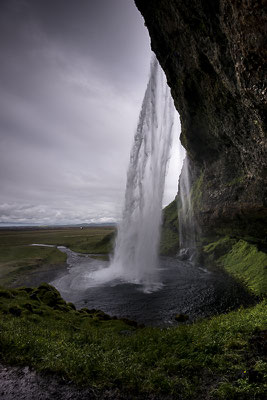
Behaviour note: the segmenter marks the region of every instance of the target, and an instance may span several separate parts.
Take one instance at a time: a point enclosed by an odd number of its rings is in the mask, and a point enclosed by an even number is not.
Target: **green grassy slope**
[[[256,245],[250,244],[247,241],[232,239],[228,237],[225,237],[204,247],[204,253],[206,262],[210,265],[216,265],[226,270],[231,275],[239,280],[254,294],[260,296],[267,296],[267,254],[258,250]]]
[[[179,249],[179,229],[177,213],[177,203],[176,198],[175,200],[166,207],[165,207],[163,211],[162,226],[160,246],[160,255],[175,255]]]
[[[266,301],[248,309],[243,309],[196,323],[192,325],[182,325],[175,328],[162,329],[156,328],[140,328],[120,320],[111,319],[104,313],[83,309],[77,312],[72,305],[64,302],[57,291],[49,285],[42,285],[38,289],[0,290],[0,355],[3,362],[32,366],[40,371],[50,371],[58,374],[79,384],[94,386],[100,388],[116,388],[134,393],[170,394],[177,399],[263,399],[266,388],[267,364],[262,350],[258,345],[263,329],[267,328]]]

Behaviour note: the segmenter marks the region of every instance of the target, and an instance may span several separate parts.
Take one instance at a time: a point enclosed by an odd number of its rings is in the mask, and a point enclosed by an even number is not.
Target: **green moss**
[[[160,250],[160,255],[167,255],[169,256],[177,254],[177,253],[179,249],[179,239],[178,232],[173,231],[172,229],[167,228],[163,227],[161,235]]]
[[[161,234],[160,249],[160,255],[172,255],[176,254],[179,249],[179,231],[178,220],[177,203],[176,199],[165,208],[164,207],[163,214],[163,218]]]
[[[188,325],[165,329],[153,328],[137,328],[122,321],[102,317],[106,314],[96,310],[85,310],[80,311],[56,309],[45,302],[45,292],[59,293],[49,285],[42,285],[38,288],[29,290],[10,290],[13,299],[0,298],[0,355],[3,362],[31,366],[40,371],[49,371],[60,375],[79,384],[89,385],[104,389],[116,388],[125,392],[140,393],[146,397],[148,393],[155,395],[162,393],[181,399],[196,399],[199,393],[206,394],[206,398],[222,398],[223,394],[235,387],[242,393],[242,399],[249,399],[254,385],[247,385],[243,371],[256,370],[263,379],[266,373],[266,366],[259,352],[253,353],[252,340],[256,333],[266,328],[266,301],[248,309],[243,309]],[[263,395],[265,386],[261,383],[257,383],[256,399]],[[222,382],[227,382],[228,387],[222,386]],[[30,295],[38,293],[36,297]]]
[[[226,184],[228,186],[233,186],[237,185],[241,183],[245,180],[245,177],[241,176],[242,177],[237,177],[231,181]]]
[[[203,250],[205,255],[205,261],[210,265],[217,265],[225,269],[230,274],[244,283],[249,290],[254,294],[259,295],[267,295],[267,254],[258,250],[256,246],[243,240],[232,239],[228,237],[224,237],[215,242],[211,243],[208,245],[204,246]]]
[[[30,294],[30,298],[34,300],[38,300],[46,305],[55,309],[59,309],[67,311],[68,310],[68,306],[64,300],[62,298],[59,292],[52,286],[46,283],[43,283],[36,289]]]
[[[209,257],[209,262],[218,260],[221,256],[227,253],[232,247],[235,242],[236,242],[235,239],[231,239],[230,237],[226,236],[214,242],[212,242],[207,245],[203,247],[203,250],[208,257]]]
[[[233,245],[232,249],[228,253],[221,257],[219,261],[222,266],[230,273],[245,283],[248,288],[256,295],[267,295],[267,254],[260,251],[258,251],[257,247],[246,242],[242,240],[240,240]]]

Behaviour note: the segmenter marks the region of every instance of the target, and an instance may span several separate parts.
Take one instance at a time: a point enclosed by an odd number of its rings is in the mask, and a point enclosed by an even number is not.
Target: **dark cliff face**
[[[199,225],[204,235],[216,233],[231,234],[240,237],[250,237],[257,241],[266,241],[267,203],[266,101],[266,9],[266,0],[135,0],[136,4],[143,16],[151,38],[151,46],[166,74],[176,106],[181,118],[182,129],[181,140],[188,153],[192,165],[194,206]]]

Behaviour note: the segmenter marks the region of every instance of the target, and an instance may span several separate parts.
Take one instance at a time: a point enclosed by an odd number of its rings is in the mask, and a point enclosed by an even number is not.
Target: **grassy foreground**
[[[117,388],[123,392],[142,394],[151,393],[171,396],[175,399],[263,399],[267,389],[267,361],[264,355],[267,323],[266,300],[249,309],[243,309],[198,322],[192,325],[182,325],[175,328],[140,328],[128,321],[112,319],[105,314],[97,311],[84,309],[77,311],[73,305],[65,302],[53,287],[45,284],[35,289],[0,289],[0,354],[2,361],[11,364],[29,365],[40,371],[54,372],[80,385],[94,386],[100,389]]]
[[[112,241],[114,234],[114,228],[110,227],[90,227],[82,229],[78,228],[37,229],[17,230],[0,230],[0,285],[9,286],[20,276],[22,276],[45,265],[53,265],[57,266],[65,263],[67,256],[55,248],[41,247],[32,247],[28,245],[33,243],[54,245],[62,245],[67,247],[74,251],[82,253],[108,254],[112,248]]]

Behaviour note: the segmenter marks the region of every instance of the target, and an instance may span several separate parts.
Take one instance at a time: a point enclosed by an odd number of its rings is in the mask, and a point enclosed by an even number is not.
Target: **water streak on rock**
[[[193,261],[196,255],[196,225],[194,217],[191,196],[191,186],[190,172],[189,159],[186,154],[183,165],[179,180],[179,197],[178,199],[179,203],[178,207],[179,229],[179,233],[180,253],[179,255],[181,259],[190,259]]]

